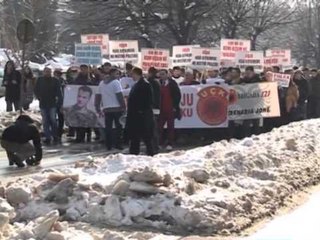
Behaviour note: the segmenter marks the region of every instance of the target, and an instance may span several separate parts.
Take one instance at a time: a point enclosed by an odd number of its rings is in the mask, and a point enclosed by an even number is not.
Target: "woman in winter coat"
[[[22,92],[22,105],[24,110],[28,110],[31,103],[33,102],[34,96],[35,79],[32,71],[30,67],[28,65],[24,70],[24,78]]]
[[[298,87],[294,82],[295,81],[291,80],[288,88],[286,94],[286,100],[285,98],[286,103],[286,107],[287,123],[300,120],[299,118],[298,109],[298,103],[300,96],[299,92]]]
[[[20,104],[20,92],[21,76],[20,72],[15,69],[15,67],[14,62],[10,60],[6,63],[4,71],[4,76],[2,85],[5,87],[5,100],[7,104],[7,109],[6,107],[7,112],[12,112],[13,110],[13,105],[15,110],[15,111],[19,110]]]

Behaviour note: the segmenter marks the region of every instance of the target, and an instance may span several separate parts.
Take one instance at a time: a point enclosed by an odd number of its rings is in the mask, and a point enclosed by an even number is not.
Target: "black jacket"
[[[2,85],[5,86],[6,91],[5,92],[5,100],[8,101],[18,101],[20,100],[21,84],[21,75],[19,71],[14,70],[11,74],[5,74],[4,77]],[[16,83],[13,82],[15,81]]]
[[[153,136],[154,122],[154,118],[152,109],[153,103],[153,98],[152,87],[147,81],[142,78],[134,85],[130,92],[128,99],[128,104],[126,126],[126,130],[127,138],[131,140],[135,138],[150,138]]]
[[[308,98],[309,96],[309,85],[307,80],[303,78],[300,80],[294,80],[294,82],[298,87],[299,92],[299,96],[300,96],[298,101],[298,105],[304,104]]]
[[[310,97],[314,98],[318,98],[319,100],[320,96],[320,79],[318,77],[314,77],[312,78],[311,78],[309,82],[310,86]]]
[[[74,82],[75,85],[91,85],[91,83],[89,77],[86,75],[84,75],[80,73],[77,77]]]
[[[179,87],[176,81],[172,79],[169,79],[169,85],[173,102],[173,105],[175,113],[175,118],[176,118],[180,120],[181,118],[180,104],[181,100],[181,92]],[[162,80],[161,83],[162,84],[163,84]]]
[[[10,126],[5,129],[2,135],[2,140],[22,144],[28,143],[29,141],[33,141],[33,142],[35,149],[35,154],[37,159],[40,160],[42,159],[42,149],[40,133],[35,125],[29,123],[24,121],[16,121],[15,124],[14,124]]]
[[[152,88],[153,92],[153,109],[155,109],[160,110],[161,96],[161,87],[160,83],[157,79],[153,78],[149,78],[148,81],[150,84]]]
[[[61,88],[60,81],[55,78],[51,77],[42,77],[40,78],[39,78],[36,84],[35,89],[34,91],[36,96],[40,103],[40,108],[55,108],[55,107],[59,108],[62,106],[63,100]]]
[[[261,81],[261,79],[257,73],[253,78],[247,78],[245,77],[240,80],[240,84],[244,84],[245,82],[245,84],[256,83],[260,83]]]

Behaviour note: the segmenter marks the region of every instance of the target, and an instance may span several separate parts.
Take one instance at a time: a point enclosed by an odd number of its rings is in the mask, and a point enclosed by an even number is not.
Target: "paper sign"
[[[236,65],[241,71],[245,71],[245,68],[249,66],[253,66],[256,73],[257,71],[258,73],[263,71],[264,61],[264,55],[262,51],[250,51],[248,52],[237,52],[236,55]]]
[[[234,53],[239,52],[246,52],[251,50],[251,44],[250,40],[229,39],[221,39],[221,46],[220,44],[221,52],[221,59],[222,61],[227,60],[235,61],[236,54]]]
[[[192,48],[195,47],[200,47],[200,45],[184,45],[180,46],[173,46],[172,63],[172,67],[179,66],[188,66],[191,64],[192,60]]]
[[[81,43],[87,44],[91,44],[100,45],[102,50],[102,54],[104,55],[108,55],[109,53],[109,35],[107,34],[87,34],[85,35],[81,35]]]
[[[277,82],[279,86],[284,88],[288,88],[290,83],[291,77],[291,75],[289,74],[285,74],[273,73],[272,80],[272,81]]]
[[[147,73],[149,68],[152,67],[154,67],[158,69],[167,69],[169,68],[170,58],[169,60],[170,55],[170,51],[169,50],[159,49],[141,49],[141,62],[142,68],[144,73]]]
[[[120,62],[118,61],[130,62],[135,63],[133,62],[138,62],[139,54],[138,55],[139,50],[138,45],[138,41],[134,40],[125,40],[123,41],[109,41],[109,53],[110,51],[109,60],[111,61],[115,61]]]
[[[200,70],[204,70],[209,69],[219,70],[220,66],[220,52],[221,51],[208,48],[192,48],[192,60],[191,64],[192,68]]]
[[[266,51],[265,66],[286,66],[291,65],[291,50],[272,49],[273,50],[268,50]]]
[[[103,64],[102,63],[102,54],[101,47],[100,45],[82,44],[75,44],[75,53],[76,63],[80,65],[82,64],[91,65],[95,65],[95,66]]]

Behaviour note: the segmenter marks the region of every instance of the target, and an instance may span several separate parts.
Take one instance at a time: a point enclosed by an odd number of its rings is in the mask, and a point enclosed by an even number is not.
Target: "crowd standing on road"
[[[65,75],[58,68],[54,72],[49,68],[45,68],[41,77],[35,79],[29,66],[23,69],[23,82],[20,72],[16,70],[13,61],[6,63],[3,85],[6,89],[5,98],[8,112],[22,108],[27,110],[34,97],[39,100],[43,126],[43,145],[60,144],[64,133],[76,143],[93,142],[91,135],[95,133],[95,141],[103,142],[108,150],[115,149],[122,150],[125,143],[129,143],[129,153],[138,155],[140,151],[140,141],[145,143],[147,155],[153,156],[159,152],[161,147],[172,151],[177,137],[174,120],[182,118],[180,108],[181,94],[179,86],[184,86],[204,84],[225,84],[232,85],[257,83],[268,81],[268,72],[280,73],[281,69],[277,66],[266,69],[262,74],[257,74],[252,66],[247,67],[244,72],[237,68],[208,69],[205,73],[200,73],[191,69],[185,69],[178,67],[169,70],[163,69],[150,68],[147,75],[144,75],[141,69],[134,66],[130,63],[126,64],[124,73],[120,69],[107,63],[97,68],[85,65],[70,68]],[[320,117],[320,72],[315,69],[310,70],[306,68],[301,69],[295,68],[283,72],[292,75],[288,89],[279,87],[279,99],[281,114],[279,118],[265,119],[262,127],[260,119],[245,120],[239,123],[233,121],[229,121],[229,128],[224,131],[222,138],[241,138],[260,133],[291,122]],[[24,115],[20,116],[15,124],[5,131],[2,137],[1,145],[6,149],[10,164],[15,164],[20,167],[24,166],[23,161],[30,165],[35,165],[39,163],[42,157],[40,134],[32,126],[32,121]],[[78,91],[76,104],[67,110],[78,112],[70,118],[65,116],[62,108],[65,85],[81,85]],[[24,146],[20,149],[27,149],[26,143],[31,140],[34,142],[34,156],[21,157],[17,151],[18,146]],[[87,107],[88,101],[94,97],[96,111],[100,116],[104,116],[105,127],[99,125],[95,113],[91,114]],[[98,94],[93,96],[90,86],[98,86]],[[90,124],[78,126],[74,123],[81,121],[90,122]],[[126,123],[124,129],[120,121],[125,117]],[[128,98],[124,97],[124,91],[129,91]],[[20,132],[26,133],[24,138],[19,137]],[[96,127],[92,129],[92,122],[97,122]],[[69,130],[64,130],[67,125]]]

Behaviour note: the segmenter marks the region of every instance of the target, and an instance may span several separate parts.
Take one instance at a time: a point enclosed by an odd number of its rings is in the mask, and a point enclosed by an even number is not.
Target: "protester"
[[[203,83],[208,84],[221,84],[225,82],[224,79],[222,79],[219,75],[219,71],[217,70],[208,70],[207,75],[208,75],[206,80],[204,81],[203,82]]]
[[[77,79],[78,73],[78,69],[74,67],[71,67],[67,70],[66,75],[66,80],[67,84],[74,84],[76,77]]]
[[[124,113],[126,108],[121,85],[119,81],[120,73],[118,69],[112,68],[109,72],[109,77],[104,80],[100,82],[98,89],[98,94],[96,95],[95,106],[98,113],[103,113],[105,118],[105,140],[107,149],[110,150],[114,147],[119,150],[122,150],[121,136],[122,132],[122,126],[120,122],[120,118]],[[116,131],[113,137],[113,125],[115,125]],[[102,111],[100,110],[102,105]]]
[[[308,82],[305,78],[302,71],[298,70],[293,74],[293,82],[297,85],[299,92],[299,97],[297,111],[296,110],[297,118],[298,120],[302,120],[306,119],[307,115],[307,100],[309,96],[309,86]]]
[[[158,124],[160,112],[161,92],[161,86],[156,76],[157,74],[157,70],[153,67],[151,67],[148,71],[148,81],[150,84],[152,88],[153,92],[153,110],[155,122],[153,140],[153,146],[154,152],[156,155],[159,151],[159,131]]]
[[[273,66],[272,68],[272,72],[276,73],[280,73],[280,67],[278,66]]]
[[[58,124],[58,137],[61,139],[62,136],[64,131],[64,116],[63,112],[62,105],[61,106],[57,106],[57,110]],[[64,98],[64,91],[66,84],[67,84],[65,79],[63,78],[63,74],[61,69],[56,69],[54,72],[54,77],[59,81],[61,88],[60,90],[63,98]]]
[[[84,86],[91,85],[91,80],[89,71],[89,67],[86,65],[81,65],[80,67],[80,71],[74,82],[75,85],[80,85]],[[87,142],[91,142],[91,128],[87,127],[77,127],[76,129],[75,127],[76,133],[76,138],[75,142],[78,143],[82,143],[86,140],[84,139],[87,138]]]
[[[130,92],[128,100],[128,109],[125,133],[130,143],[130,154],[139,155],[140,151],[140,141],[143,140],[146,146],[147,155],[152,156],[154,155],[154,153],[152,141],[154,129],[154,121],[152,108],[153,106],[153,97],[152,88],[150,84],[143,78],[143,74],[141,68],[134,68],[132,72],[132,76],[136,83]]]
[[[126,75],[120,79],[120,82],[123,89],[130,89],[134,86],[135,82],[132,77],[132,75],[133,65],[129,63],[126,63],[125,69],[126,71]]]
[[[242,134],[242,138],[247,137],[248,137],[253,134],[254,134],[258,135],[260,132],[260,119],[247,119],[249,120],[244,120],[242,126],[243,133]],[[249,84],[262,82],[258,74],[256,74],[253,67],[252,66],[248,66],[245,70],[244,76],[241,80],[240,83],[243,84]]]
[[[6,151],[10,166],[16,165],[21,168],[25,166],[24,161],[26,161],[28,165],[39,165],[42,158],[42,149],[41,142],[40,133],[35,125],[33,125],[33,120],[29,116],[25,115],[20,115],[16,120],[14,124],[6,128],[3,133],[1,139],[1,145]],[[33,141],[33,147],[32,145],[29,141]]]
[[[306,67],[305,66],[302,70],[303,75],[306,80],[309,81],[310,80],[311,74],[310,69]]]
[[[180,86],[186,86],[195,85],[199,85],[200,83],[200,82],[195,80],[195,75],[192,69],[187,69],[185,73],[185,77],[184,79],[180,84]]]
[[[310,95],[308,99],[308,118],[320,118],[320,73],[316,70],[312,70],[311,73],[311,77],[309,82],[310,86]]]
[[[225,84],[230,84],[232,82],[233,78],[233,74],[232,71],[233,69],[234,68],[230,67],[226,69],[221,72],[221,76],[222,80],[220,83],[217,84],[227,83]]]
[[[20,100],[21,76],[20,72],[15,69],[15,65],[13,61],[8,61],[5,66],[4,71],[3,83],[2,84],[5,88],[5,99],[7,107],[6,106],[6,111],[8,112],[12,112],[13,110],[13,105],[16,112],[17,111],[18,111],[20,107]]]
[[[63,100],[61,91],[61,87],[60,82],[56,79],[52,77],[52,73],[51,69],[46,67],[44,71],[43,77],[40,77],[37,81],[35,88],[35,95],[39,100],[42,119],[45,136],[44,144],[50,144],[53,139],[53,143],[59,143],[60,141],[57,130],[57,123],[56,119],[57,111],[62,105]]]
[[[240,84],[241,80],[241,72],[240,68],[232,68],[231,72],[231,76],[232,80],[227,84],[231,85],[235,85]]]
[[[176,81],[177,84],[181,84],[179,83],[183,82],[184,78],[183,71],[181,68],[176,66],[176,68],[175,66],[172,70],[172,79]]]
[[[175,119],[181,119],[180,104],[181,98],[181,94],[180,89],[176,81],[168,77],[168,73],[167,70],[161,70],[159,74],[160,78],[161,88],[161,100],[160,109],[159,126],[160,144],[164,147],[164,139],[163,137],[164,127],[167,123],[168,141],[166,150],[173,150],[174,139],[175,123]]]
[[[291,80],[287,91],[286,94],[285,102],[286,106],[286,114],[285,112],[286,121],[285,123],[287,124],[291,122],[298,121],[300,120],[299,115],[298,113],[297,115],[298,107],[299,95],[299,91],[297,85],[293,82],[295,81]]]
[[[112,67],[111,63],[107,62],[103,64],[102,68],[102,72],[105,72],[103,73],[108,74],[110,70]]]
[[[33,101],[34,97],[34,95],[35,79],[32,71],[30,67],[28,65],[24,70],[24,78],[22,92],[22,105],[24,110],[29,110],[30,105]]]

